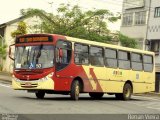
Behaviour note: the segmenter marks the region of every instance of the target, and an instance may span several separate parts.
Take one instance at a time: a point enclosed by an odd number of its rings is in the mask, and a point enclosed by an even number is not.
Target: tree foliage
[[[27,9],[23,9],[21,10],[21,14],[27,16],[32,16],[36,15],[42,18],[42,23],[39,27],[44,33],[48,33],[59,34],[74,37],[95,41],[108,43],[112,43],[115,39],[120,41],[122,46],[127,47],[135,48],[137,47],[137,43],[135,39],[131,38],[120,33],[115,34],[111,34],[111,33],[107,26],[108,22],[116,22],[119,18],[120,20],[120,16],[114,16],[114,14],[109,11],[104,9],[83,11],[79,6],[75,5],[76,6],[70,6],[68,3],[67,5],[61,4],[58,8],[56,14],[48,13],[46,11],[38,9],[30,9],[32,8]]]
[[[0,59],[5,59],[7,54],[6,49],[7,47],[8,46],[3,43],[3,46],[2,43],[2,39],[4,43],[4,38],[2,37],[0,37]]]
[[[7,55],[6,49],[7,47],[8,46],[3,43],[2,45],[2,39],[4,43],[4,38],[2,37],[0,37],[0,72],[2,70],[3,66],[2,60],[5,60]]]
[[[115,22],[120,17],[115,17],[110,11],[102,9],[98,10],[92,10],[84,11],[78,6],[77,5],[73,6],[61,4],[58,8],[57,10],[57,14],[48,13],[43,10],[35,9],[31,9],[21,10],[21,14],[24,15],[37,15],[41,17],[42,19],[42,23],[40,26],[40,27],[44,33],[51,33],[64,35],[74,37],[91,40],[101,42],[110,42],[112,38],[110,35],[110,31],[107,27],[107,21],[111,22]]]
[[[11,33],[11,35],[13,38],[19,35],[23,35],[27,33],[27,26],[25,22],[21,21],[18,23],[17,29]]]
[[[119,41],[120,41],[122,46],[127,47],[133,48],[137,48],[137,41],[133,38],[131,38],[120,33],[118,33],[118,35]]]

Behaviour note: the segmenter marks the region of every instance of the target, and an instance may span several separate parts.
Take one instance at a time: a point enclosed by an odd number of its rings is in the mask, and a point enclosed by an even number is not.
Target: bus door
[[[71,42],[66,41],[62,40],[59,40],[56,45],[56,51],[55,49],[56,54],[55,52],[56,58],[56,72],[55,72],[57,77],[60,78],[64,78],[62,79],[67,78],[69,77],[71,73],[69,72],[68,71],[69,67],[70,67],[69,65],[71,61],[72,50],[72,46]]]

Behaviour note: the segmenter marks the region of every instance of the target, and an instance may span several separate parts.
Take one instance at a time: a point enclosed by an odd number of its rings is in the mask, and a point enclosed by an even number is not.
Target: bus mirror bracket
[[[12,46],[15,46],[15,44],[13,44],[9,46],[9,57],[11,60],[15,60],[11,55],[12,52],[11,49]]]

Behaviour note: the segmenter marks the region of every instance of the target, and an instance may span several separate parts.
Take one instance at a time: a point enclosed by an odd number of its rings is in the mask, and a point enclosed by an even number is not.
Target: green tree
[[[17,29],[15,31],[11,32],[11,36],[14,38],[19,35],[23,35],[27,33],[27,26],[25,22],[21,21],[18,23]]]
[[[120,17],[115,17],[110,11],[102,9],[98,10],[92,10],[84,11],[78,6],[77,5],[73,6],[61,4],[57,10],[57,14],[48,13],[42,10],[36,9],[31,9],[21,10],[21,14],[24,15],[28,16],[29,15],[37,15],[41,17],[42,19],[42,23],[40,26],[43,32],[46,33],[51,33],[64,35],[74,37],[91,40],[101,42],[111,42],[112,37],[110,35],[110,31],[107,27],[107,21],[110,22],[114,22]]]
[[[133,38],[131,38],[120,33],[118,33],[118,38],[121,43],[122,46],[127,47],[133,48],[137,48],[137,41]]]
[[[7,46],[8,45],[6,45],[3,43],[1,42],[4,42],[4,38],[0,36],[0,71],[2,71],[3,67],[3,63],[2,63],[4,59],[5,61],[7,54],[6,50]]]

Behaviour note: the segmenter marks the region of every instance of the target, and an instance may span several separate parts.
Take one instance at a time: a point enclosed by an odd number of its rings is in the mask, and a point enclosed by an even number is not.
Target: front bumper
[[[52,78],[48,76],[45,77],[37,80],[27,81],[29,80],[23,81],[25,80],[20,80],[14,77],[12,79],[12,88],[16,90],[54,90],[54,82]]]

